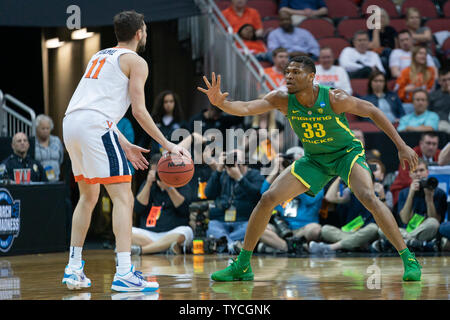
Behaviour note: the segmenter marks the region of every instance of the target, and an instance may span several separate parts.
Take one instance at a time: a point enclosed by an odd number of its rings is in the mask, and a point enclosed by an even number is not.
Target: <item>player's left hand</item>
[[[418,164],[418,156],[416,152],[411,148],[406,145],[398,150],[398,155],[402,169],[405,169],[405,160],[409,165],[409,170],[413,172],[416,168]]]
[[[145,157],[144,157],[143,153],[148,153],[150,150],[145,149],[136,145],[130,143],[125,146],[123,146],[123,149],[126,155],[126,157],[131,163],[136,170],[144,170],[148,168],[149,163]]]

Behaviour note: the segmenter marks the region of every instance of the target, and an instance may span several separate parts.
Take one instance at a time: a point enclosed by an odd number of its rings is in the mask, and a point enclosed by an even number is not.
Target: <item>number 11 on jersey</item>
[[[93,78],[91,78],[91,74],[98,63],[99,57],[92,62],[92,65],[89,70],[85,77],[86,78],[97,79],[98,79],[98,76],[102,68],[106,61],[106,58],[100,60],[99,65],[96,70],[96,71],[92,77]]]

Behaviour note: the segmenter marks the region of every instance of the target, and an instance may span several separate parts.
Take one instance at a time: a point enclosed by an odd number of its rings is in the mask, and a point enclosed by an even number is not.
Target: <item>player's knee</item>
[[[262,194],[261,199],[260,201],[263,206],[274,207],[276,206],[277,197],[276,196],[273,192],[269,191],[267,191]]]
[[[86,193],[81,195],[80,196],[80,201],[83,201],[87,207],[88,206],[90,208],[94,208],[96,205],[98,201],[98,193]]]
[[[367,190],[363,189],[365,190],[359,190],[357,193],[357,197],[362,204],[367,208],[370,210],[370,209],[374,209],[377,205],[377,199],[375,193],[374,194],[373,190]]]

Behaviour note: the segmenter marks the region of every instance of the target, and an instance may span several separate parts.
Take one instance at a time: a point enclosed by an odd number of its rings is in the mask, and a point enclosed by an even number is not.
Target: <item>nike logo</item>
[[[412,258],[408,258],[409,261],[414,261],[416,260]]]
[[[140,280],[138,283],[136,283],[123,279],[119,279],[122,281],[126,283],[130,284],[134,286],[141,286],[142,284]]]
[[[246,273],[248,271],[249,267],[248,265],[243,271],[243,273]]]
[[[355,148],[351,148],[345,151],[347,152],[347,153],[353,150]]]
[[[299,110],[292,110],[292,114],[293,112],[294,114],[300,112]]]

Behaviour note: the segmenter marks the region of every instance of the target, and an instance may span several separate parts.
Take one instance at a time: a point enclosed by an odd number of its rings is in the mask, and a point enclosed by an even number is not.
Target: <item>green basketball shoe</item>
[[[242,266],[238,263],[238,259],[233,259],[230,265],[226,268],[222,270],[215,272],[211,275],[211,279],[215,281],[251,281],[254,279],[254,275],[252,271],[251,265],[249,264]]]
[[[406,281],[420,281],[421,279],[421,266],[415,257],[414,253],[412,253],[408,252],[406,257],[405,258],[401,257],[403,258],[404,266],[404,271],[403,280]]]

